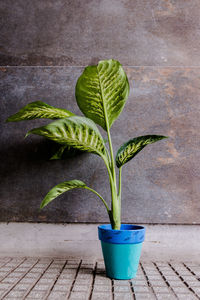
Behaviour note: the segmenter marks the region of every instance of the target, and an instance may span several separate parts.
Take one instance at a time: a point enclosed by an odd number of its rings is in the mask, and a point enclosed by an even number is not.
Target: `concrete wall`
[[[96,63],[101,59],[114,58],[119,60],[124,66],[130,82],[131,90],[130,96],[123,112],[111,129],[115,151],[124,142],[133,137],[145,134],[162,134],[170,136],[168,140],[147,147],[131,162],[123,169],[123,181],[122,218],[124,222],[147,223],[169,223],[200,224],[200,168],[199,164],[200,152],[200,90],[200,45],[199,41],[200,11],[200,2],[196,0],[189,1],[101,0],[80,1],[52,0],[21,1],[2,0],[0,7],[1,18],[0,51],[1,128],[0,171],[0,221],[82,222],[108,222],[103,205],[88,191],[74,191],[62,196],[41,212],[38,209],[40,202],[50,188],[56,184],[65,180],[76,179],[84,180],[88,185],[94,188],[109,200],[109,186],[105,168],[100,158],[93,155],[85,154],[57,162],[47,161],[55,149],[53,144],[38,137],[23,138],[27,130],[47,122],[43,120],[19,123],[4,124],[5,119],[27,103],[38,100],[79,113],[74,96],[75,84],[85,65]]]
[[[97,224],[48,224],[8,223],[10,224],[0,223],[0,237],[0,242],[1,246],[0,257],[28,257],[56,257],[71,258],[69,257],[79,258],[102,259],[102,253],[97,233]],[[142,247],[142,261],[168,261],[172,260],[181,261],[200,262],[199,250],[200,246],[200,226],[192,225],[147,225],[145,240]]]

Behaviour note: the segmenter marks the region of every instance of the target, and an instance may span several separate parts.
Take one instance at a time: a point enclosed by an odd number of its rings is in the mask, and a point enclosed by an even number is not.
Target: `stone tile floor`
[[[135,299],[139,300],[154,299],[162,300],[169,299],[171,300],[176,299],[185,300],[200,299],[200,264],[188,262],[142,262],[139,267],[138,273],[136,278],[128,281],[112,280],[106,278],[105,273],[104,265],[102,261],[84,260],[66,259],[34,258],[0,258],[0,299],[14,300],[33,299],[61,300],[65,299],[76,300],[80,299],[83,300],[124,300]]]

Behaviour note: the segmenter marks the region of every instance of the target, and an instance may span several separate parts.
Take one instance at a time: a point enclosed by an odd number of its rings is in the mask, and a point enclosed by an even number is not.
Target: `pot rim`
[[[121,227],[123,229],[117,230],[112,229],[111,224],[103,224],[98,226],[98,233],[99,239],[103,242],[117,244],[135,244],[143,242],[145,237],[145,227],[143,226],[131,224],[122,224]]]
[[[108,231],[124,231],[122,232],[128,231],[132,232],[145,229],[145,227],[141,225],[129,224],[121,224],[121,228],[123,225],[123,227],[127,227],[128,228],[124,229],[119,228],[121,229],[117,230],[112,229],[111,224],[107,223],[109,224],[102,224],[97,227],[100,229],[102,229]],[[131,228],[132,226],[132,230]]]

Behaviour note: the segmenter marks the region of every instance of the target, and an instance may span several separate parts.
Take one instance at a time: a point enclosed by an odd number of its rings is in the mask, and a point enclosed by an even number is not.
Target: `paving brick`
[[[30,284],[35,282],[35,279],[33,278],[24,278],[19,282],[24,283],[29,283]]]
[[[196,294],[200,295],[200,281],[199,283],[199,287],[193,286],[192,289]]]
[[[44,278],[49,279],[54,279],[55,278],[55,274],[53,273],[47,273],[47,272],[42,276],[43,280]],[[28,276],[27,275],[27,277],[28,277]]]
[[[162,279],[161,275],[157,274],[158,275],[154,275],[148,276],[148,278],[150,281],[153,280],[158,280],[158,281]]]
[[[196,300],[197,298],[193,295],[185,294],[187,295],[181,294],[177,294],[178,299],[181,300]]]
[[[150,291],[151,291],[149,287],[145,286],[137,286],[133,287],[135,293],[150,293]]]
[[[80,261],[78,260],[67,260],[67,264],[74,264],[78,266],[80,263]]]
[[[47,291],[49,289],[49,285],[41,284],[37,284],[34,288],[35,291]]]
[[[8,295],[8,297],[19,298],[21,297],[21,299],[24,294],[24,291],[20,291],[13,289]]]
[[[125,286],[121,285],[123,286],[114,286],[114,291],[117,292],[130,292],[130,286]]]
[[[148,282],[147,284],[146,280],[141,281],[143,280],[132,279],[131,281],[134,287],[135,286],[148,286]]]
[[[78,266],[74,264],[69,264],[71,265],[66,265],[64,269],[64,270],[69,269],[77,269]]]
[[[12,269],[12,267],[2,267],[1,270],[0,268],[1,272],[10,272]]]
[[[73,281],[73,279],[66,278],[68,279],[63,279],[59,278],[57,281],[57,284],[62,285],[71,285]]]
[[[181,280],[177,281],[179,280],[175,281],[176,280],[172,281],[169,281],[169,283],[172,288],[175,287],[182,287],[183,286],[183,282]]]
[[[177,280],[175,281],[180,280],[178,276],[174,275],[165,275],[164,273],[164,275],[166,279],[171,281],[175,280]]]
[[[109,291],[107,292],[111,291],[111,290],[110,286],[104,285],[95,285],[94,287],[94,291],[97,292],[104,292]]]
[[[53,287],[53,291],[56,292],[56,291],[63,292],[69,292],[71,287],[71,285],[65,285],[67,284],[63,285],[59,285],[57,284]]]
[[[27,274],[26,277],[27,278],[38,278],[39,277],[41,273],[37,273],[31,272]],[[54,276],[55,276],[55,275],[54,274]]]
[[[2,279],[2,283],[7,283],[11,284],[15,283],[18,279],[19,278],[13,277],[6,277],[3,281]]]
[[[81,285],[75,284],[73,288],[73,292],[84,292],[88,291],[88,288],[90,288],[90,285]]]
[[[164,294],[169,293],[169,289],[165,286],[166,287],[153,287],[154,290],[156,294],[159,293],[163,293]]]
[[[11,284],[9,283],[0,283],[0,289],[2,290],[6,290],[10,288],[11,286]]]
[[[178,294],[182,293],[185,294],[191,294],[190,290],[185,286],[180,287],[179,285],[179,287],[175,286],[176,287],[173,287],[174,292]]]
[[[76,274],[76,269],[64,269],[62,272],[62,274]],[[49,269],[48,272],[50,272]]]
[[[156,293],[157,300],[177,300],[177,299],[174,295],[169,293],[167,294],[160,294]]]
[[[77,278],[80,279],[85,279],[83,278],[90,279],[91,277],[91,275],[87,274],[78,274]]]
[[[52,279],[45,278],[41,278],[39,281],[40,284],[50,284],[54,282],[54,280]],[[28,277],[27,279],[29,279]],[[34,280],[33,279],[33,281],[34,281]]]
[[[0,298],[5,292],[5,290],[0,290]]]
[[[27,299],[30,298],[41,299],[45,296],[46,292],[44,291],[31,291],[27,298]]]
[[[15,271],[9,274],[9,278],[20,278],[23,274],[23,273]]]
[[[16,265],[11,262],[8,263],[7,264],[6,262],[5,267],[10,267],[8,268],[12,267],[10,268],[16,267],[14,266]],[[0,267],[0,272],[1,270],[1,268],[4,266]],[[3,263],[3,265],[4,265],[4,264]]]
[[[27,290],[28,290],[28,288],[32,285],[28,284],[23,283],[25,284],[22,283],[18,283],[15,288],[15,290],[25,290],[23,291]]]
[[[190,287],[199,287],[200,285],[200,281],[196,280],[195,281],[191,281],[187,282]]]
[[[26,266],[28,267],[21,267],[21,266],[17,268],[17,271],[20,272],[24,272],[24,273],[28,271],[30,267]]]
[[[96,276],[95,280],[95,284],[99,285],[103,284],[107,285],[111,285],[111,280],[108,278],[104,277]]]
[[[155,286],[156,287],[166,287],[166,283],[163,279],[163,281],[151,280],[150,282],[153,287]]]
[[[120,293],[115,293],[114,299],[117,300],[133,300],[133,295],[130,293],[122,293],[124,294]]]
[[[78,299],[83,300],[88,300],[88,296],[89,296],[87,291],[87,293],[83,292],[72,292],[70,298],[68,299],[73,300],[80,300]]]
[[[62,274],[59,276],[59,280],[73,280],[75,276],[74,274]]]
[[[76,279],[76,284],[83,285],[90,284],[92,282],[92,278],[88,278],[86,279]],[[105,284],[105,282],[101,282],[104,284]]]
[[[182,275],[182,274],[181,272],[181,276],[184,280],[185,281],[187,282],[194,281],[195,277],[196,276],[190,275],[192,274],[188,275]]]
[[[147,294],[135,293],[135,296],[137,300],[148,300],[146,299],[151,300],[155,300],[156,299],[154,295],[152,294],[147,293],[149,294]]]
[[[94,291],[92,295],[92,300],[112,300],[112,295],[111,293],[97,292]]]
[[[67,299],[66,294],[67,293],[61,292],[50,292],[52,293],[48,296],[47,300],[66,300]]]

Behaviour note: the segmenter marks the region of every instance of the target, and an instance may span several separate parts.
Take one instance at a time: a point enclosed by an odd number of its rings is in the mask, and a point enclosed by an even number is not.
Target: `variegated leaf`
[[[9,117],[6,121],[9,122],[14,122],[26,120],[30,120],[42,118],[53,119],[60,119],[68,117],[75,115],[69,111],[64,109],[56,108],[45,103],[40,101],[36,101],[28,104],[24,107],[20,109],[17,113]]]
[[[63,146],[64,145],[60,146],[60,147],[57,151],[50,159],[51,160],[57,160],[62,159],[62,156],[66,148],[69,148],[70,150],[70,147],[65,145]]]
[[[63,145],[67,145],[83,151],[90,152],[97,154],[104,158],[106,157],[106,148],[102,137],[97,127],[93,121],[87,118],[83,117],[74,116],[68,118],[59,120],[51,123],[45,126],[33,129],[28,132],[26,136],[30,134],[34,134],[42,136],[54,141],[58,143]]]
[[[79,180],[72,180],[70,181],[66,181],[55,186],[49,191],[43,200],[40,206],[40,209],[44,208],[47,205],[53,200],[62,194],[70,190],[77,188],[84,188],[86,187],[85,183]]]
[[[140,152],[143,148],[149,144],[151,144],[163,139],[167,138],[166,136],[156,135],[145,135],[147,136],[142,136],[134,138],[130,140],[121,146],[117,152],[116,159],[116,164],[119,169],[123,165],[130,160]]]
[[[110,128],[113,123],[117,118],[121,112],[124,106],[129,94],[129,85],[127,77],[121,65],[118,61],[111,59],[109,60],[100,61],[97,66],[90,66],[86,67],[84,71],[77,81],[76,90],[76,99],[79,107],[86,117],[90,118],[96,123],[100,125],[103,129],[107,130],[107,126]]]
[[[66,145],[62,145],[54,154],[54,155],[51,156],[50,160],[59,160],[73,157],[81,153],[81,151],[72,147]]]

